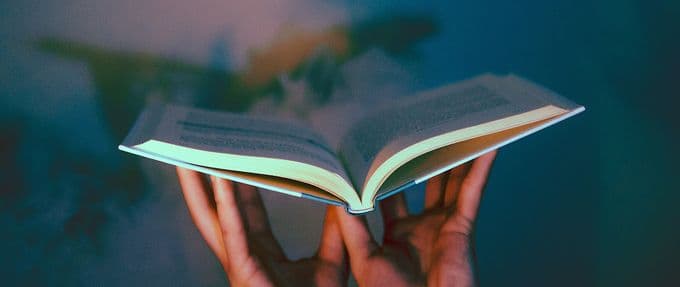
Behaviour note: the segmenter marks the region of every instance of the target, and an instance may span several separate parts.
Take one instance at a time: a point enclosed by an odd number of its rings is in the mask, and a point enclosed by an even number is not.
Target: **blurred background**
[[[61,285],[106,286],[219,286],[227,284],[221,268],[192,224],[171,166],[125,154],[116,148],[146,101],[159,100],[215,109],[306,118],[313,111],[347,97],[371,98],[401,96],[489,72],[501,74],[514,73],[543,85],[587,107],[586,113],[501,149],[486,191],[475,236],[481,285],[492,286],[678,286],[680,249],[680,186],[678,177],[680,42],[680,1],[514,1],[508,2],[404,1],[380,2],[286,0],[272,1],[185,1],[131,0],[6,1],[0,3],[0,286]],[[291,258],[311,255],[317,246],[324,205],[264,191],[274,230]],[[406,192],[411,210],[418,210],[422,186]],[[368,217],[376,235],[382,231],[375,213]]]

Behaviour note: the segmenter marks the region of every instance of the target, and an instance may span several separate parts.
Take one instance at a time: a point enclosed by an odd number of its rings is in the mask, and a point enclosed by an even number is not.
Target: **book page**
[[[535,92],[524,92],[509,85],[506,79],[490,75],[485,75],[423,93],[403,102],[378,111],[356,123],[343,139],[340,150],[341,156],[349,170],[350,176],[357,186],[365,186],[367,179],[377,167],[399,151],[420,142],[449,132],[463,129],[524,113],[550,105],[551,101],[545,95],[537,96]]]
[[[156,113],[155,116],[144,115],[140,116],[140,120],[147,116],[149,125],[156,126],[140,133],[137,139],[126,139],[125,145],[131,146],[149,140],[159,141],[193,149],[219,153],[268,158],[283,159],[312,165],[327,170],[340,176],[347,180],[347,176],[341,164],[334,152],[318,134],[301,124],[274,119],[249,115],[210,111],[186,107],[170,105],[148,108],[144,113]],[[139,126],[145,126],[145,123],[138,123]],[[136,133],[131,132],[130,136]]]
[[[313,128],[325,138],[331,147],[338,148],[342,139],[347,132],[355,123],[379,108],[412,96],[421,89],[417,77],[395,60],[381,50],[373,49],[350,61],[341,66],[341,83],[333,92],[332,96],[326,104],[310,112],[307,120]]]

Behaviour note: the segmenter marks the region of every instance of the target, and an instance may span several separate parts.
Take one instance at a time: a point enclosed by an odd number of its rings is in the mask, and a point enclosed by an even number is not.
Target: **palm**
[[[315,256],[293,262],[287,258],[274,236],[269,225],[267,215],[258,192],[254,187],[230,182],[226,180],[211,178],[212,190],[207,188],[200,175],[193,171],[177,168],[178,175],[186,201],[193,219],[204,238],[224,268],[232,285],[238,286],[344,286],[347,281],[347,263],[345,259],[345,252],[334,210],[327,211],[319,250]]]
[[[483,156],[473,162],[457,168],[450,172],[432,179],[427,183],[424,212],[419,215],[409,215],[403,196],[398,195],[381,202],[381,208],[385,229],[382,247],[373,241],[365,223],[360,218],[342,214],[339,218],[343,237],[349,252],[352,271],[360,285],[375,286],[449,285],[474,285],[474,278],[470,237],[484,185],[495,154],[495,152]]]

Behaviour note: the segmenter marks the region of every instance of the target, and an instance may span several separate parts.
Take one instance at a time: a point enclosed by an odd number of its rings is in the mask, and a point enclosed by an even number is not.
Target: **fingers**
[[[394,221],[408,216],[408,212],[404,195],[402,192],[387,198],[380,201],[380,208],[384,224],[387,229],[392,225]]]
[[[236,184],[235,186],[238,202],[238,206],[242,212],[245,218],[245,228],[250,233],[262,233],[269,232],[270,228],[266,211],[263,204],[261,197],[256,187],[242,184]]]
[[[448,178],[448,173],[445,173],[432,178],[426,183],[425,194],[425,210],[440,207],[442,206],[444,189]]]
[[[210,247],[228,272],[233,268],[229,266],[240,266],[250,255],[250,251],[257,251],[262,255],[277,258],[285,258],[283,251],[274,238],[270,228],[266,212],[260,196],[256,188],[246,185],[238,185],[239,191],[234,189],[238,186],[227,180],[210,177],[216,207],[213,207],[211,199],[199,173],[194,171],[181,168],[177,168],[178,175],[186,201],[193,219]],[[253,243],[249,244],[249,231],[252,235]],[[258,250],[250,250],[254,247]]]
[[[217,214],[221,229],[223,241],[225,248],[229,265],[227,268],[231,270],[231,266],[241,266],[247,260],[249,253],[249,247],[247,243],[247,239],[245,229],[237,204],[234,191],[234,184],[227,180],[221,179],[211,176],[211,180],[216,204]]]
[[[444,198],[443,203],[445,207],[450,207],[455,202],[463,180],[464,180],[472,165],[472,162],[469,162],[457,167],[449,172],[449,176],[444,189]]]
[[[480,202],[483,190],[497,152],[494,150],[475,159],[461,184],[459,194],[456,203],[456,213],[463,216],[471,221],[475,220]]]
[[[207,190],[202,179],[201,175],[197,172],[183,168],[177,167],[177,173],[182,191],[189,210],[193,220],[207,244],[216,255],[222,264],[226,266],[227,260],[222,238],[222,234],[216,212],[211,203],[210,197],[207,194]]]
[[[327,207],[318,253],[318,257],[324,261],[329,262],[338,266],[346,266],[346,254],[338,221],[338,217],[336,209],[330,207]]]
[[[370,255],[377,249],[378,245],[374,240],[363,217],[350,215],[341,207],[329,207],[335,209],[343,240],[347,248],[350,259],[350,265],[355,274],[361,274],[361,270],[365,270],[365,264]]]
[[[258,189],[253,186],[242,184],[235,184],[236,193],[238,206],[242,216],[245,218],[244,225],[247,236],[251,243],[249,247],[255,252],[262,256],[280,259],[285,258],[285,254],[274,236],[269,223],[267,213]]]

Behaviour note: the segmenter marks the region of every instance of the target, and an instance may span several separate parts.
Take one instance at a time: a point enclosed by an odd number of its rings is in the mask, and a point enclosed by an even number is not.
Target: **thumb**
[[[340,266],[346,265],[346,252],[343,243],[339,224],[338,222],[336,210],[330,207],[327,207],[318,253],[318,257],[324,261]]]
[[[369,257],[378,247],[369,230],[364,217],[350,215],[341,207],[330,207],[331,209],[335,209],[335,211],[339,225],[342,238],[347,248],[350,259],[350,264],[355,274],[361,274],[356,270],[364,270],[364,265]]]
[[[346,284],[348,280],[349,274],[348,270],[349,268],[346,250],[342,240],[342,237],[338,220],[336,210],[330,207],[326,207],[326,215],[324,221],[323,229],[321,237],[319,249],[317,253],[317,258],[323,262],[330,263],[333,267],[340,280]]]

